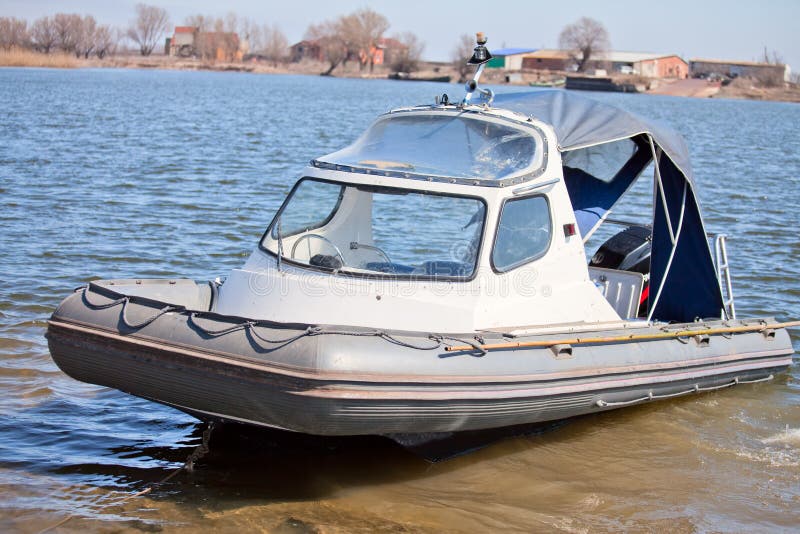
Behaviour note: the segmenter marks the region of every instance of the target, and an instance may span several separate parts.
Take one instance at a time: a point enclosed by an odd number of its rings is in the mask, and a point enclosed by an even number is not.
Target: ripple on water
[[[313,447],[279,443],[269,434],[215,430],[210,454],[192,475],[182,475],[152,494],[121,504],[119,500],[163,478],[184,460],[201,438],[195,419],[171,409],[104,388],[83,384],[63,375],[48,356],[43,323],[60,300],[75,287],[97,278],[166,277],[215,278],[242,264],[308,160],[340,148],[357,137],[373,117],[391,107],[428,102],[453,86],[307,77],[187,72],[150,72],[106,69],[73,71],[0,69],[0,131],[14,131],[0,143],[0,244],[0,271],[6,275],[0,294],[0,531],[39,531],[75,511],[79,516],[67,525],[75,530],[160,529],[490,531],[713,531],[790,530],[800,523],[799,465],[800,387],[797,365],[785,381],[672,401],[581,419],[535,435],[517,438],[445,463],[432,466],[383,441],[358,445]],[[594,94],[596,98],[667,123],[687,136],[709,231],[728,233],[739,314],[800,319],[800,245],[795,229],[800,227],[798,174],[800,107],[782,104]],[[615,213],[622,220],[648,213],[652,191],[643,180],[633,188],[640,198]]]

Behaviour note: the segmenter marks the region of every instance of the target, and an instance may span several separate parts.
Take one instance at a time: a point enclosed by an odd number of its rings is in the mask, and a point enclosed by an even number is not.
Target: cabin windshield
[[[476,198],[402,189],[339,183],[306,178],[297,184],[262,239],[261,247],[284,260],[325,270],[410,277],[470,278],[475,273],[486,210],[484,201]]]
[[[467,113],[414,113],[410,112],[388,115],[378,120],[354,144],[319,160],[327,163],[352,167],[443,177],[488,180],[498,180],[534,171],[542,165],[541,140],[537,132],[531,128],[525,128],[510,122]]]

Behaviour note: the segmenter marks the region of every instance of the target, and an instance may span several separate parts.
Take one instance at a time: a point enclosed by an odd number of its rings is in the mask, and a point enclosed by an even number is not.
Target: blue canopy
[[[699,208],[687,146],[682,137],[673,130],[614,107],[564,91],[538,91],[497,95],[493,103],[494,107],[506,109],[540,120],[554,128],[558,141],[558,148],[567,160],[568,152],[628,139],[633,140],[642,149],[609,181],[592,180],[592,176],[584,176],[565,165],[565,178],[582,232],[601,221],[603,216],[636,178],[643,168],[652,161],[654,152],[658,161],[656,168],[649,301],[649,317],[655,320],[689,322],[699,318],[717,318],[724,312],[723,297]]]

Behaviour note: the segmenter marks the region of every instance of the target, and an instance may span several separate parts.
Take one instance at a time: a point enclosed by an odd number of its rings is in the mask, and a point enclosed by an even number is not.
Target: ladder
[[[722,316],[728,319],[736,319],[734,300],[730,270],[726,247],[727,234],[719,234],[714,237],[714,243],[715,261],[718,281],[723,299],[723,303]]]

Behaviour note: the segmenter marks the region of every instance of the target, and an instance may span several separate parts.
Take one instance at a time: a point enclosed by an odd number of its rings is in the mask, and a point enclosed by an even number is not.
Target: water
[[[46,320],[63,295],[90,279],[128,276],[214,278],[243,263],[306,162],[354,139],[376,114],[395,106],[431,102],[438,93],[462,94],[457,86],[228,73],[152,72],[130,70],[66,71],[2,69],[0,78],[0,311],[0,531],[37,531],[74,514],[63,530],[259,530],[271,532],[475,531],[792,531],[800,522],[800,373],[797,366],[776,381],[586,417],[536,435],[509,440],[447,462],[431,464],[383,441],[281,447],[267,436],[233,430],[212,437],[212,451],[192,474],[182,473],[145,496],[122,500],[176,470],[199,442],[202,429],[194,419],[173,410],[111,390],[74,381],[60,372],[49,358],[44,335]],[[598,94],[598,98],[672,125],[688,137],[709,231],[729,233],[738,314],[800,319],[800,266],[799,105]]]

